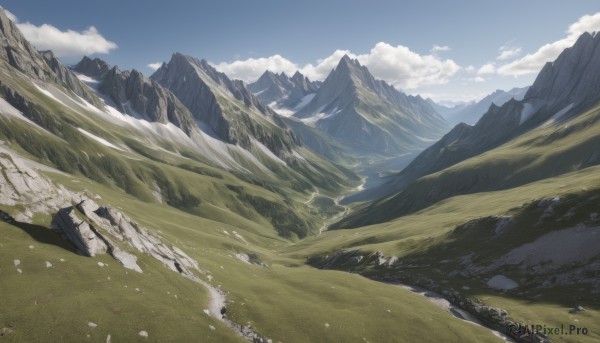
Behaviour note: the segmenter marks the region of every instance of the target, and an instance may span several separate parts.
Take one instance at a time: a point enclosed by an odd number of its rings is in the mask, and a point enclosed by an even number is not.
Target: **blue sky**
[[[600,30],[600,4],[596,1],[376,1],[222,1],[66,1],[62,0],[48,1],[4,0],[0,4],[17,18],[22,30],[39,49],[53,48],[66,63],[74,63],[85,53],[100,57],[122,69],[136,68],[147,74],[153,73],[148,64],[167,61],[175,51],[206,59],[221,70],[233,77],[251,81],[267,68],[290,73],[299,69],[313,79],[322,79],[345,52],[369,67],[376,76],[411,94],[419,93],[437,100],[466,100],[481,97],[495,90],[527,85],[533,82],[536,72],[546,59],[552,60],[558,52],[571,44],[575,36],[583,30]]]

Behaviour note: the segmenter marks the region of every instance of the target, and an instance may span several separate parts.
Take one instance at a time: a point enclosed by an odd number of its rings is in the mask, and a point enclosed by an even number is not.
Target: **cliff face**
[[[112,67],[107,63],[97,58],[93,60],[85,56],[72,70],[100,81],[98,90],[108,96],[120,112],[145,119],[154,122],[171,123],[180,128],[189,135],[196,124],[190,111],[178,100],[176,96],[156,82],[151,80],[136,70],[128,71],[120,71],[116,66]]]
[[[102,106],[102,102],[57,59],[51,51],[42,52],[38,52],[24,37],[17,27],[6,15],[3,9],[0,8],[0,61],[4,62],[32,79],[44,82],[54,82],[63,86],[68,90],[97,106]]]

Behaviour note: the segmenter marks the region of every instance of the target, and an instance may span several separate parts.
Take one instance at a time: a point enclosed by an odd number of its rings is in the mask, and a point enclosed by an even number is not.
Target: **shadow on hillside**
[[[43,244],[48,244],[56,246],[62,248],[71,252],[77,255],[77,251],[73,245],[68,241],[62,239],[60,234],[44,226],[26,223],[26,222],[13,221],[6,224],[9,224],[20,229],[26,233],[32,238],[36,241]]]

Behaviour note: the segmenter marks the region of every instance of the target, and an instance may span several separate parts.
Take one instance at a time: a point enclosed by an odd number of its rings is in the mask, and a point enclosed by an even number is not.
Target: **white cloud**
[[[505,60],[518,56],[521,52],[522,49],[519,47],[512,47],[502,46],[499,50],[500,54],[498,55],[497,60]]]
[[[528,54],[521,58],[498,68],[498,74],[505,76],[517,76],[536,73],[540,71],[544,64],[557,58],[560,53],[565,49],[573,45],[579,36],[585,32],[589,32],[600,31],[600,12],[592,15],[586,15],[582,17],[576,22],[569,27],[565,38],[546,44],[539,48],[536,52]]]
[[[147,67],[155,71],[159,69],[162,65],[162,63],[161,62],[157,62],[155,63],[151,63],[147,65]]]
[[[383,42],[376,44],[369,54],[361,55],[356,57],[362,64],[366,65],[375,77],[386,81],[397,87],[405,89],[409,89],[427,85],[445,84],[460,68],[454,61],[450,59],[442,60],[433,55],[421,55],[414,52],[404,46],[399,45],[395,47]]]
[[[112,50],[117,48],[117,44],[108,40],[102,36],[94,26],[90,26],[85,30],[79,32],[72,30],[63,31],[49,24],[44,24],[37,26],[28,22],[23,23],[19,23],[17,17],[6,9],[5,14],[14,22],[28,41],[34,45],[37,50],[52,50],[58,57],[89,55],[96,53],[108,53]]]
[[[347,50],[337,50],[326,58],[317,60],[317,65],[308,64],[302,68],[301,68],[300,72],[307,76],[310,80],[324,80],[328,76],[332,69],[336,67],[343,56],[346,55],[354,59],[357,57],[356,55]]]
[[[91,26],[85,30],[80,32],[71,30],[63,31],[49,24],[42,24],[40,27],[27,22],[17,25],[25,37],[39,50],[51,50],[58,56],[75,56],[88,55],[98,53],[108,53],[112,50],[117,48],[117,44],[106,39],[100,34],[94,26]]]
[[[430,53],[435,54],[439,52],[446,52],[451,50],[449,46],[444,46],[434,45],[430,51]]]
[[[337,50],[325,58],[317,60],[315,64],[308,64],[301,66],[279,55],[263,58],[252,58],[230,62],[224,62],[213,65],[220,71],[233,78],[241,79],[247,82],[254,82],[266,69],[277,73],[284,72],[289,75],[298,70],[312,80],[324,80],[331,70],[335,68],[344,55],[358,59],[361,64],[367,66],[372,74],[378,79],[382,79],[400,88],[409,89],[425,85],[445,84],[460,68],[452,59],[443,60],[434,55],[420,55],[403,46],[393,46],[380,41],[368,54],[356,55],[347,50]]]
[[[472,65],[470,65],[463,69],[468,73],[471,74],[475,72],[476,70],[476,68]]]
[[[298,65],[278,54],[264,58],[251,58],[244,60],[237,60],[233,62],[224,62],[213,65],[216,69],[227,74],[230,78],[239,79],[248,82],[252,82],[257,79],[267,70],[277,73],[283,72],[290,76],[298,70]]]
[[[477,74],[480,75],[494,74],[496,72],[496,68],[494,64],[492,63],[488,63],[482,66],[477,70]]]

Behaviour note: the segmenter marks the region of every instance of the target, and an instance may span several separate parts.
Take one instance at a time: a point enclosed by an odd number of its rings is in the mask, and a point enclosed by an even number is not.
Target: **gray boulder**
[[[97,254],[102,254],[108,252],[108,245],[97,235],[96,230],[92,228],[89,224],[78,217],[74,211],[74,207],[73,206],[60,209],[54,218],[54,222],[57,228],[61,230],[65,235],[75,246],[79,253],[86,256],[93,257]]]

